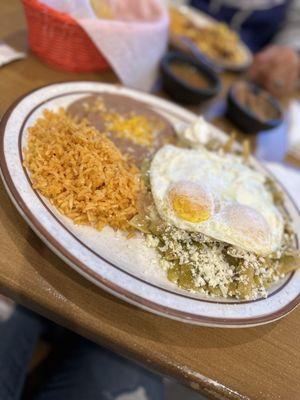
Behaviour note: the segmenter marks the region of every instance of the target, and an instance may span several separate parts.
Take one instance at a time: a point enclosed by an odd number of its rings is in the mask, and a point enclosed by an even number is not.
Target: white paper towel
[[[56,10],[70,14],[86,32],[99,50],[106,58],[122,82],[127,86],[146,91],[151,90],[156,78],[160,60],[166,50],[168,39],[168,13],[163,0],[98,0],[109,5],[113,11],[114,19],[101,19],[97,17],[91,5],[89,0],[39,0],[43,3]]]

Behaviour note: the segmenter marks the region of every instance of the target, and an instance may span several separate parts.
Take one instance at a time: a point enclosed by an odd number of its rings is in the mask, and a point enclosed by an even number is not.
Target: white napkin
[[[7,64],[11,62],[25,57],[25,53],[17,51],[8,45],[3,42],[0,42],[0,67]]]
[[[8,298],[1,295],[0,296],[0,323],[6,321],[12,314],[14,310],[15,306],[14,302],[9,299]]]
[[[97,17],[92,8],[89,0],[39,0],[43,3],[56,10],[70,14],[86,32],[99,50],[106,58],[120,79],[126,85],[138,89],[147,91],[151,89],[156,79],[160,60],[166,50],[168,39],[168,13],[163,0],[98,0],[112,7],[115,16],[114,19],[101,19]]]
[[[300,160],[300,106],[300,102],[297,100],[292,100],[289,106],[288,113],[288,133],[287,131],[288,137],[288,151],[291,155]]]
[[[284,166],[284,165],[276,163],[266,163],[267,168],[271,171],[278,180],[286,190],[290,194],[298,208],[300,211],[300,170]]]

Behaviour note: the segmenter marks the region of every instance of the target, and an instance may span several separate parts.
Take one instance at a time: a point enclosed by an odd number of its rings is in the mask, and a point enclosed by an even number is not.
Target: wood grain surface
[[[194,327],[152,315],[120,301],[91,284],[73,271],[48,249],[30,229],[18,214],[6,194],[2,184],[0,186],[0,291],[10,296],[18,302],[67,327],[130,358],[148,366],[154,370],[176,378],[213,399],[296,400],[300,398],[300,350],[299,346],[300,320],[300,307],[279,322],[256,328],[231,330]],[[91,80],[109,82],[115,82],[116,78],[112,73],[98,74],[69,74],[51,69],[44,65],[29,53],[26,59],[0,68],[0,113],[2,114],[12,101],[26,92],[42,85],[65,80]],[[21,5],[17,0],[0,0],[0,38],[19,48],[26,48],[26,31]],[[222,126],[222,120],[217,123]]]

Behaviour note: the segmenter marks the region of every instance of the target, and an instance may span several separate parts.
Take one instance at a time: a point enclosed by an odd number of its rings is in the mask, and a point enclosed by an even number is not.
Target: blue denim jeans
[[[99,346],[73,333],[66,331],[56,340],[53,351],[42,366],[44,379],[34,393],[33,400],[148,400],[163,400],[163,386],[160,377],[146,370],[106,349]],[[26,377],[26,370],[38,340],[47,331],[48,321],[18,306],[13,315],[6,322],[0,323],[0,400],[17,400],[21,398],[23,388]]]

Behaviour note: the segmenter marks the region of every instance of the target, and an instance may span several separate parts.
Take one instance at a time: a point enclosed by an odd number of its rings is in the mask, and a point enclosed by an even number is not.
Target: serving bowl
[[[173,99],[180,103],[189,104],[197,104],[210,99],[218,94],[221,88],[221,83],[217,74],[207,65],[199,60],[197,60],[193,57],[179,52],[169,52],[163,58],[161,64],[161,68],[163,88]],[[171,66],[175,64],[180,64],[196,68],[200,75],[204,77],[207,81],[208,85],[202,88],[191,85],[189,82],[173,72]]]
[[[260,87],[253,83],[244,81],[240,81],[233,84],[228,91],[227,100],[227,115],[231,121],[239,127],[243,131],[247,133],[255,133],[259,131],[265,131],[273,129],[279,126],[283,121],[284,112],[278,100]],[[258,102],[253,106],[261,108],[255,111],[262,112],[261,107],[265,101],[266,107],[273,109],[274,118],[262,118],[246,104],[247,102],[247,98],[243,103],[239,98],[237,91],[242,85],[244,85],[244,89],[246,89],[251,96],[264,96],[260,100],[260,104]]]

